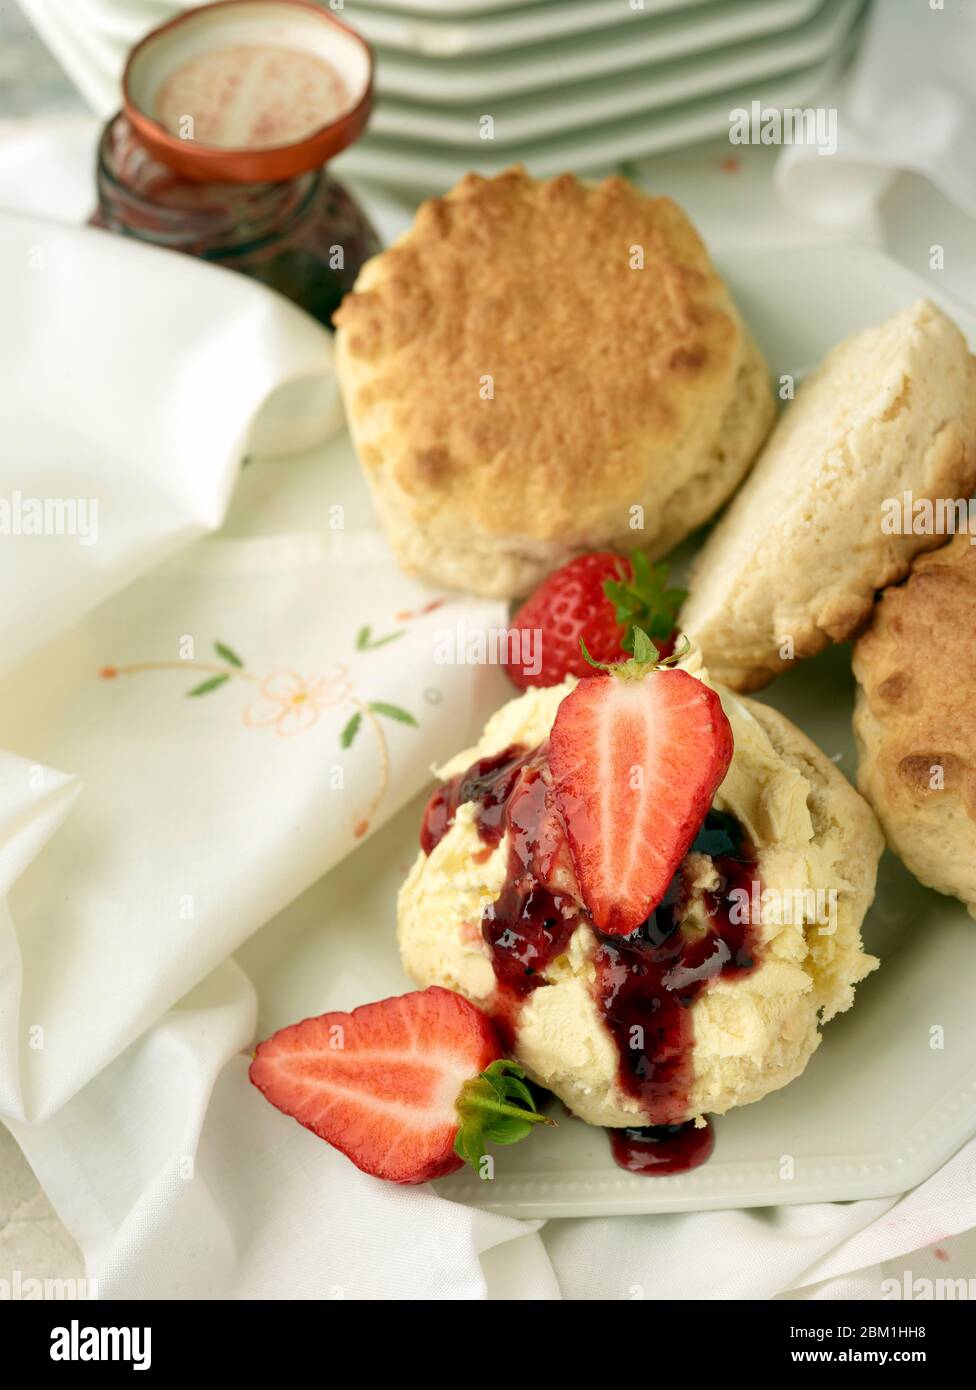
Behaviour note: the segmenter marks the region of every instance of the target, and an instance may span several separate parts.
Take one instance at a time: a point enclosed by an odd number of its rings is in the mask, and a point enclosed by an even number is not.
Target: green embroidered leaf
[[[400,707],[383,702],[375,701],[369,703],[368,708],[374,713],[383,715],[397,721],[414,727],[418,727],[417,721],[412,714]]]
[[[186,692],[188,697],[197,697],[211,692],[230,680],[230,676],[221,674],[209,678],[190,690]]]
[[[370,626],[365,626],[357,633],[356,644],[357,650],[375,650],[405,635],[405,628],[374,639],[371,634]]]
[[[350,719],[341,731],[340,738],[340,744],[343,749],[350,747],[358,732],[362,722],[362,715],[357,711]]]
[[[219,642],[214,642],[214,649],[217,654],[232,665],[239,668],[243,668],[244,664],[237,654],[226,644]]]

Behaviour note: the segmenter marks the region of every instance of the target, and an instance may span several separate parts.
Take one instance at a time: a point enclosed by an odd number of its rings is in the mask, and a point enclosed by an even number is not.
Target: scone
[[[922,883],[961,899],[976,917],[976,578],[976,548],[964,533],[939,551],[917,558],[907,583],[884,591],[870,625],[855,645],[853,665],[859,688],[854,724],[859,751],[858,783],[877,813],[891,846]]]
[[[545,766],[547,742],[557,709],[575,682],[560,686],[532,690],[495,713],[477,746],[458,755],[440,773],[447,781],[427,807],[421,852],[398,898],[398,934],[405,970],[420,985],[440,984],[463,994],[490,1013],[528,1074],[589,1123],[617,1128],[677,1124],[759,1099],[797,1077],[820,1042],[819,1023],[852,1005],[855,984],[878,964],[862,950],[860,926],[873,895],[882,837],[872,811],[831,762],[783,716],[761,704],[718,691],[735,737],[732,760],[709,813],[661,905],[637,931],[623,938],[597,934],[572,887],[562,880],[559,891],[513,873],[511,847],[521,836],[544,837],[549,857],[558,858],[551,817],[541,832],[517,798],[519,767]],[[633,1019],[653,1017],[653,1036],[635,1040]]]
[[[489,180],[470,173],[446,196],[422,204],[412,228],[386,251],[367,263],[336,315],[336,365],[352,436],[393,550],[404,569],[437,583],[490,596],[522,596],[575,554],[602,547],[662,554],[710,517],[738,485],[772,422],[773,404],[765,365],[692,225],[669,198],[649,198],[619,176],[592,186],[568,174],[540,183],[518,167]]]
[[[747,480],[702,549],[692,573],[689,597],[678,622],[700,645],[714,677],[738,690],[758,689],[793,662],[853,635],[869,616],[876,591],[903,578],[916,554],[944,544],[944,534],[886,534],[885,500],[968,498],[976,480],[976,364],[959,329],[934,305],[925,300],[854,336],[832,351],[781,417]]]

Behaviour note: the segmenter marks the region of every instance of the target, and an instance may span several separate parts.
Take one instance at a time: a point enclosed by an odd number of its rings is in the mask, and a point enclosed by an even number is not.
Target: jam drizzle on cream
[[[733,816],[710,810],[688,853],[709,856],[718,882],[700,892],[700,908],[694,923],[682,923],[690,900],[689,859],[684,860],[657,909],[628,937],[596,934],[594,997],[618,1053],[618,1085],[638,1102],[649,1128],[610,1131],[615,1160],[629,1171],[664,1174],[698,1166],[712,1150],[711,1128],[671,1122],[688,1111],[693,1073],[694,1032],[691,1006],[713,979],[739,977],[754,968],[757,945],[747,911],[757,863],[740,824]],[[518,1014],[527,994],[546,983],[545,970],[565,951],[578,925],[591,925],[577,885],[562,820],[550,788],[545,743],[530,751],[515,745],[479,762],[435,791],[426,809],[420,846],[429,854],[453,823],[459,804],[475,802],[474,824],[488,853],[508,834],[506,878],[499,896],[484,911],[481,927],[492,958],[498,988],[490,1008],[506,1046],[512,1047]]]

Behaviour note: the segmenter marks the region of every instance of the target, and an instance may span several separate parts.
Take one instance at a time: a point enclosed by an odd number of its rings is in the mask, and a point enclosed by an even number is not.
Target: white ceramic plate
[[[654,67],[652,74],[638,70],[491,104],[494,127],[493,148],[508,148],[638,112],[657,111],[748,83],[759,81],[825,61],[843,46],[862,7],[862,0],[828,0],[806,23],[780,33]],[[480,136],[483,107],[445,108],[394,98],[380,98],[371,118],[370,134],[395,139],[464,146],[476,159],[484,154],[485,143]]]
[[[353,5],[349,0],[344,14],[371,41],[395,49],[424,56],[442,58],[499,51],[550,40],[564,39],[574,34],[619,26],[627,23],[708,4],[710,0],[649,0],[642,12],[631,8],[626,0],[565,0],[500,12],[469,13],[444,19],[416,13],[405,14],[402,6],[392,11],[386,8],[387,0],[375,9],[371,3]],[[784,0],[764,0],[771,12],[783,7]],[[775,16],[771,14],[769,24],[775,24]]]
[[[827,89],[846,61],[850,44],[822,63],[758,83],[753,83],[658,112],[642,112],[620,120],[603,122],[544,140],[521,143],[515,151],[503,148],[494,153],[492,142],[479,142],[480,149],[455,149],[376,135],[369,132],[334,162],[336,172],[410,190],[414,194],[442,193],[471,168],[487,175],[498,173],[516,159],[538,177],[547,177],[570,167],[580,172],[609,167],[729,132],[729,111],[757,99],[763,107],[804,107]]]
[[[454,0],[464,11],[450,15],[437,3],[421,5],[409,0],[347,0],[337,16],[360,30],[368,39],[408,53],[441,58],[497,51],[671,13],[709,5],[715,8],[714,0],[645,0],[644,11],[634,11],[625,0],[548,0],[548,4],[513,0]],[[104,34],[131,44],[178,9],[188,9],[207,0],[71,0],[72,7],[85,16],[85,21]],[[768,27],[776,27],[779,15],[786,14],[785,24],[792,20],[792,0],[758,0],[769,10]]]
[[[513,19],[521,18],[525,10],[534,12],[557,11],[570,6],[575,0],[355,0],[357,13],[361,7],[392,11],[401,14],[407,13],[419,21],[435,17],[442,19],[446,16],[459,25],[472,16],[479,16],[498,11],[510,12]],[[650,13],[686,7],[703,2],[703,0],[645,0],[645,10]],[[592,8],[607,7],[607,0],[577,0],[581,4],[588,4]]]
[[[604,1132],[561,1117],[559,1129],[498,1152],[495,1179],[486,1185],[462,1172],[437,1184],[441,1194],[510,1214],[539,1217],[672,1211],[854,1199],[897,1193],[925,1179],[976,1131],[976,1011],[972,1006],[972,981],[976,972],[976,925],[958,903],[922,889],[889,853],[882,862],[878,899],[865,924],[867,947],[881,957],[882,967],[859,987],[855,1009],[826,1026],[823,1044],[802,1076],[783,1091],[715,1120],[716,1148],[709,1162],[688,1174],[654,1178],[628,1174],[614,1167]],[[259,988],[261,1036],[291,1021],[332,1008],[348,1008],[410,987],[399,964],[394,931],[396,893],[417,851],[422,797],[242,948],[238,957]],[[718,259],[775,375],[808,366],[845,335],[932,291],[908,272],[870,250],[817,248],[741,253]],[[854,765],[850,720],[854,689],[846,646],[799,666],[760,696],[786,713],[853,777]],[[340,495],[358,524],[370,507],[346,438],[331,447],[327,461],[329,498]],[[948,301],[946,305],[976,347],[976,319]],[[932,1025],[944,1028],[944,1050],[928,1046]],[[492,671],[500,702],[512,695],[502,674]],[[783,1158],[792,1160],[793,1178],[781,1177]]]
[[[705,42],[710,32],[720,32],[723,42],[735,42],[736,34],[727,12],[718,31],[713,29],[717,11],[731,7],[708,0],[647,0],[644,11],[634,11],[625,0],[560,0],[511,8],[495,4],[476,8],[472,0],[466,12],[446,17],[412,6],[408,0],[368,3],[364,0],[348,0],[338,17],[357,28],[368,40],[404,54],[441,60],[458,57],[483,55],[545,41],[558,41],[587,31],[606,30],[628,23],[644,23],[666,14],[702,8],[689,26]],[[192,8],[206,0],[93,0],[70,0],[71,6],[86,27],[125,50],[175,10]],[[742,36],[779,29],[796,22],[797,0],[751,0],[742,16]]]
[[[513,160],[510,138],[518,143],[518,157],[541,176],[568,167],[590,169],[638,158],[708,137],[727,129],[729,108],[757,98],[767,105],[804,105],[833,77],[852,42],[836,29],[837,56],[784,74],[781,79],[763,78],[762,73],[782,66],[779,58],[771,62],[763,39],[754,42],[758,57],[745,52],[747,44],[710,58],[704,72],[692,58],[655,65],[652,80],[640,71],[588,83],[572,116],[560,123],[557,103],[566,93],[545,94],[538,102],[523,100],[513,117],[525,133],[537,126],[541,138],[531,140],[507,131],[503,113],[500,141],[477,148],[444,146],[442,135],[434,142],[381,115],[377,128],[337,161],[339,170],[419,194],[443,191],[469,167],[495,173]],[[50,48],[95,111],[105,118],[119,108],[118,76],[128,44],[117,31],[122,22],[132,25],[134,39],[149,24],[145,0],[20,0]],[[803,14],[826,13],[849,23],[843,0],[828,0],[819,10],[816,0],[785,0],[798,22],[786,42],[796,41],[807,55],[819,51],[818,19],[802,25]],[[455,114],[443,107],[412,112],[426,129],[458,133]],[[697,96],[706,84],[725,77],[726,89],[718,96]],[[108,15],[113,25],[96,25],[97,14]],[[638,107],[639,113],[616,120],[620,112]],[[762,0],[752,0],[745,13],[754,13]],[[658,90],[669,105],[661,110]],[[584,122],[573,128],[578,113]]]
[[[499,100],[539,89],[642,67],[650,68],[690,54],[752,39],[773,31],[804,23],[819,9],[820,0],[782,0],[772,11],[764,0],[741,0],[735,5],[722,4],[655,17],[636,16],[630,24],[501,53],[478,54],[450,59],[423,57],[376,45],[377,90],[384,95],[412,98],[427,104],[452,104]]]

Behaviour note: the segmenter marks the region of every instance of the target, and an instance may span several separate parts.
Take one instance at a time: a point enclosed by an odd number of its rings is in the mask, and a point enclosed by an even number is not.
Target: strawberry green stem
[[[611,663],[601,663],[592,658],[581,636],[579,640],[583,657],[592,667],[624,680],[642,680],[649,671],[675,665],[686,656],[690,649],[690,644],[684,636],[670,656],[662,658],[656,646],[642,629],[635,626],[632,630],[633,642],[633,656],[623,662]]]
[[[555,1121],[537,1111],[535,1102],[526,1084],[524,1071],[514,1059],[500,1058],[492,1062],[480,1075],[464,1083],[456,1102],[458,1125],[454,1148],[457,1155],[472,1166],[484,1181],[491,1176],[491,1167],[484,1164],[486,1143],[511,1144],[527,1137],[537,1123],[553,1128]]]
[[[533,1123],[540,1123],[555,1127],[556,1121],[543,1114],[517,1106],[507,1104],[496,1099],[470,1092],[458,1105],[459,1113],[464,1114],[473,1111],[480,1111],[509,1117]]]

